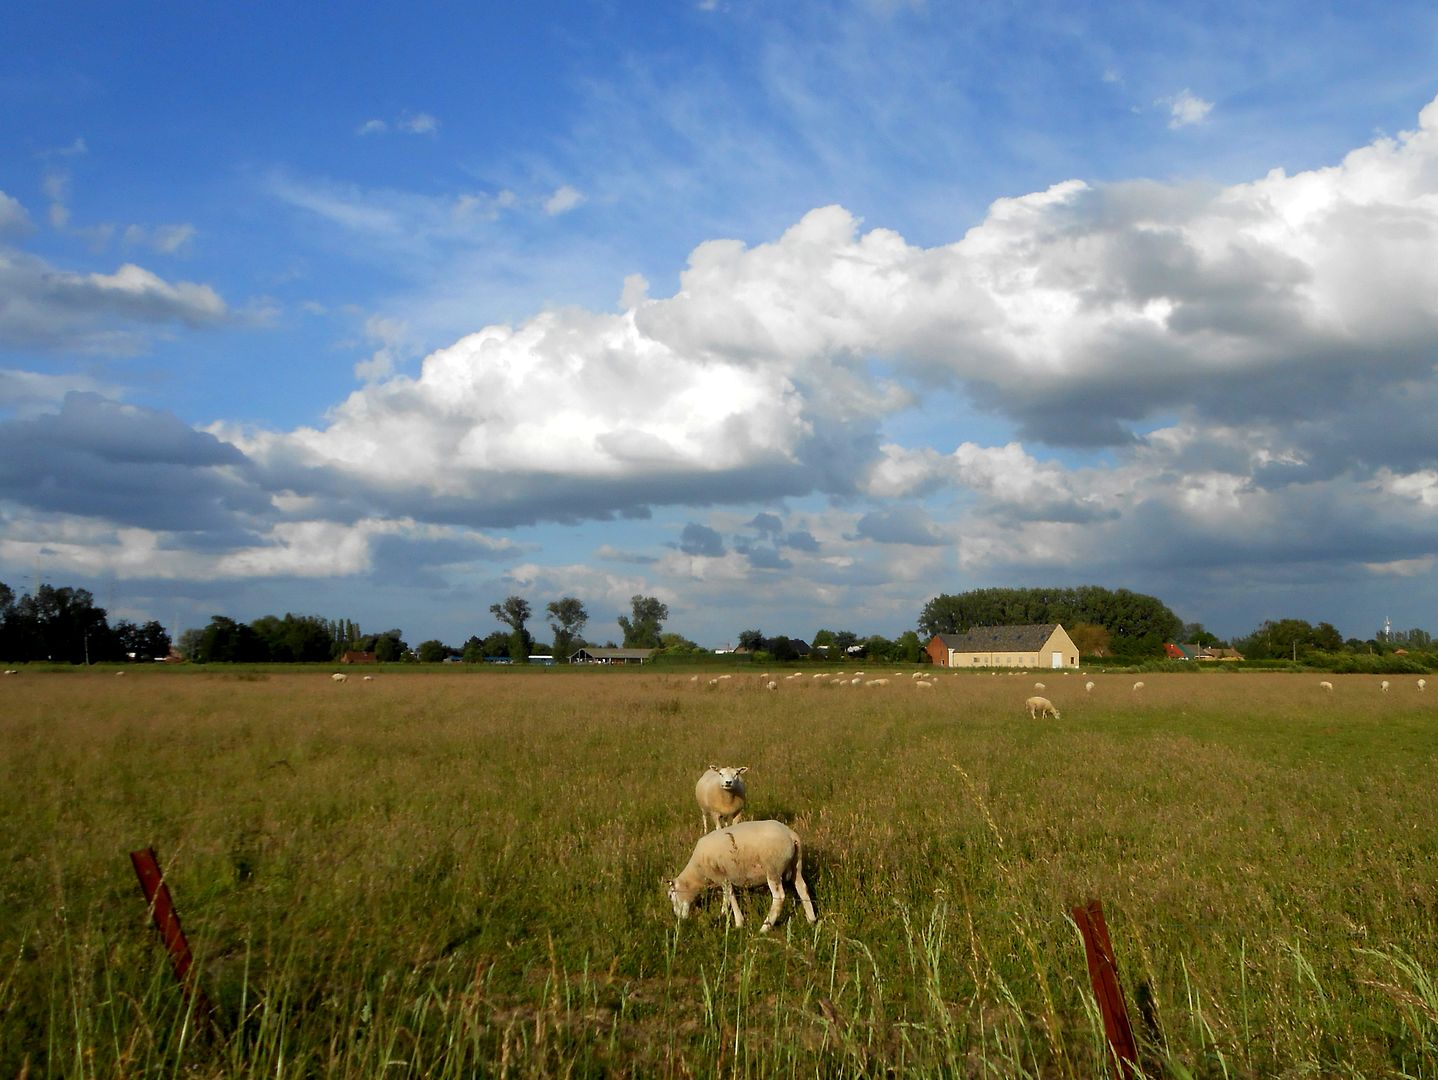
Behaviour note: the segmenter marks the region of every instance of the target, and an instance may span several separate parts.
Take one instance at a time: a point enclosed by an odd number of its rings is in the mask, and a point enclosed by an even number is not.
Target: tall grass
[[[245,679],[154,670],[121,680],[93,674],[9,678],[0,726],[1,805],[7,840],[0,876],[0,1076],[1095,1076],[1108,1058],[1070,908],[1091,896],[1103,900],[1147,1074],[1200,1077],[1273,1075],[1438,1076],[1438,810],[1432,798],[1438,705],[1402,682],[1380,695],[1375,678],[1346,677],[1326,696],[1309,675],[1147,679],[1140,696],[1126,677],[1046,678],[1063,722],[1033,723],[1020,706],[1032,681],[1010,676],[943,676],[936,690],[830,688],[806,677],[769,694],[747,675],[715,688],[672,673],[486,673],[458,679],[380,671],[372,683],[332,684],[325,673],[256,673]],[[768,893],[747,896],[752,924],[731,928],[716,895],[676,925],[658,882],[682,867],[700,830],[692,783],[708,761],[749,765],[751,816],[785,819],[805,838],[806,870],[822,920],[810,928],[791,899],[774,933],[757,933]],[[221,1023],[215,1034],[189,1009],[150,930],[126,852],[156,846]]]

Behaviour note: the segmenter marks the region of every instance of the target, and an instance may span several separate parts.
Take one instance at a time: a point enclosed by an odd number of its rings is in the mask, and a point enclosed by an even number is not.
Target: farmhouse
[[[1060,624],[1022,625],[975,627],[963,634],[939,634],[930,641],[926,650],[935,665],[952,667],[1078,668],[1080,652]]]
[[[651,660],[657,649],[610,648],[584,647],[572,654],[569,659],[569,663],[608,664],[617,664],[642,663]]]

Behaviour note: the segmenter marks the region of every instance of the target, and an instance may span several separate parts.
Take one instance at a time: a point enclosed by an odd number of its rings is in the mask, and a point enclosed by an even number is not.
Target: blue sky
[[[1150,592],[1224,636],[1246,633],[1267,617],[1333,621],[1347,636],[1438,623],[1438,13],[1426,4],[1324,5],[949,5],[875,2],[353,6],[332,14],[245,7],[49,5],[9,13],[0,105],[0,581],[87,585],[118,616],[200,626],[213,614],[315,613],[456,643],[494,628],[488,605],[516,592],[535,606],[577,594],[602,642],[635,592],[666,600],[672,629],[717,647],[747,628],[806,637],[822,626],[897,635],[934,594],[994,585],[1099,584]]]

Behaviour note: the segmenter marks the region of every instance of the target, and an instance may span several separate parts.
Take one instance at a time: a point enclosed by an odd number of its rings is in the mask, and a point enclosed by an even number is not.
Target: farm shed
[[[642,663],[651,660],[656,650],[650,649],[608,648],[586,647],[578,650],[570,656],[569,663],[608,664],[617,664]]]
[[[937,634],[925,648],[935,665],[950,667],[1077,668],[1079,664],[1079,651],[1060,624],[1020,625],[975,627],[963,634]]]

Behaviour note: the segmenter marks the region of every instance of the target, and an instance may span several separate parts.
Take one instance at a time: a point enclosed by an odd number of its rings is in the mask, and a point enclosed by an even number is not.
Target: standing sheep
[[[1095,685],[1095,683],[1091,680],[1086,682],[1084,688],[1086,693],[1091,692]]]
[[[747,771],[747,767],[720,767],[711,763],[696,783],[695,796],[701,810],[702,827],[707,833],[711,817],[715,832],[742,819],[747,800],[747,789],[741,775]]]
[[[1333,684],[1329,681],[1325,680],[1319,682],[1319,687],[1327,693],[1332,693],[1334,689]]]
[[[1133,692],[1136,692],[1144,688],[1145,683],[1141,681],[1138,681],[1133,684],[1132,689]]]
[[[1417,680],[1417,686],[1419,691],[1421,692],[1425,691],[1426,687],[1426,680],[1422,678]]]
[[[1388,680],[1382,680],[1380,684],[1380,690],[1385,693],[1389,692],[1390,684]]]
[[[331,677],[333,682],[341,683],[347,681],[347,675],[343,673],[334,673]]]
[[[720,886],[738,927],[743,927],[744,919],[734,893],[735,886],[750,887],[767,884],[774,899],[760,931],[768,932],[778,919],[785,897],[783,880],[791,880],[811,925],[817,918],[802,872],[802,846],[799,836],[780,821],[767,820],[738,823],[705,835],[696,844],[689,862],[676,878],[666,882],[675,917],[686,919],[698,895],[716,885]]]
[[[1049,699],[1041,696],[1034,696],[1027,698],[1025,704],[1032,720],[1041,716],[1051,716],[1056,720],[1060,719],[1059,712]]]

